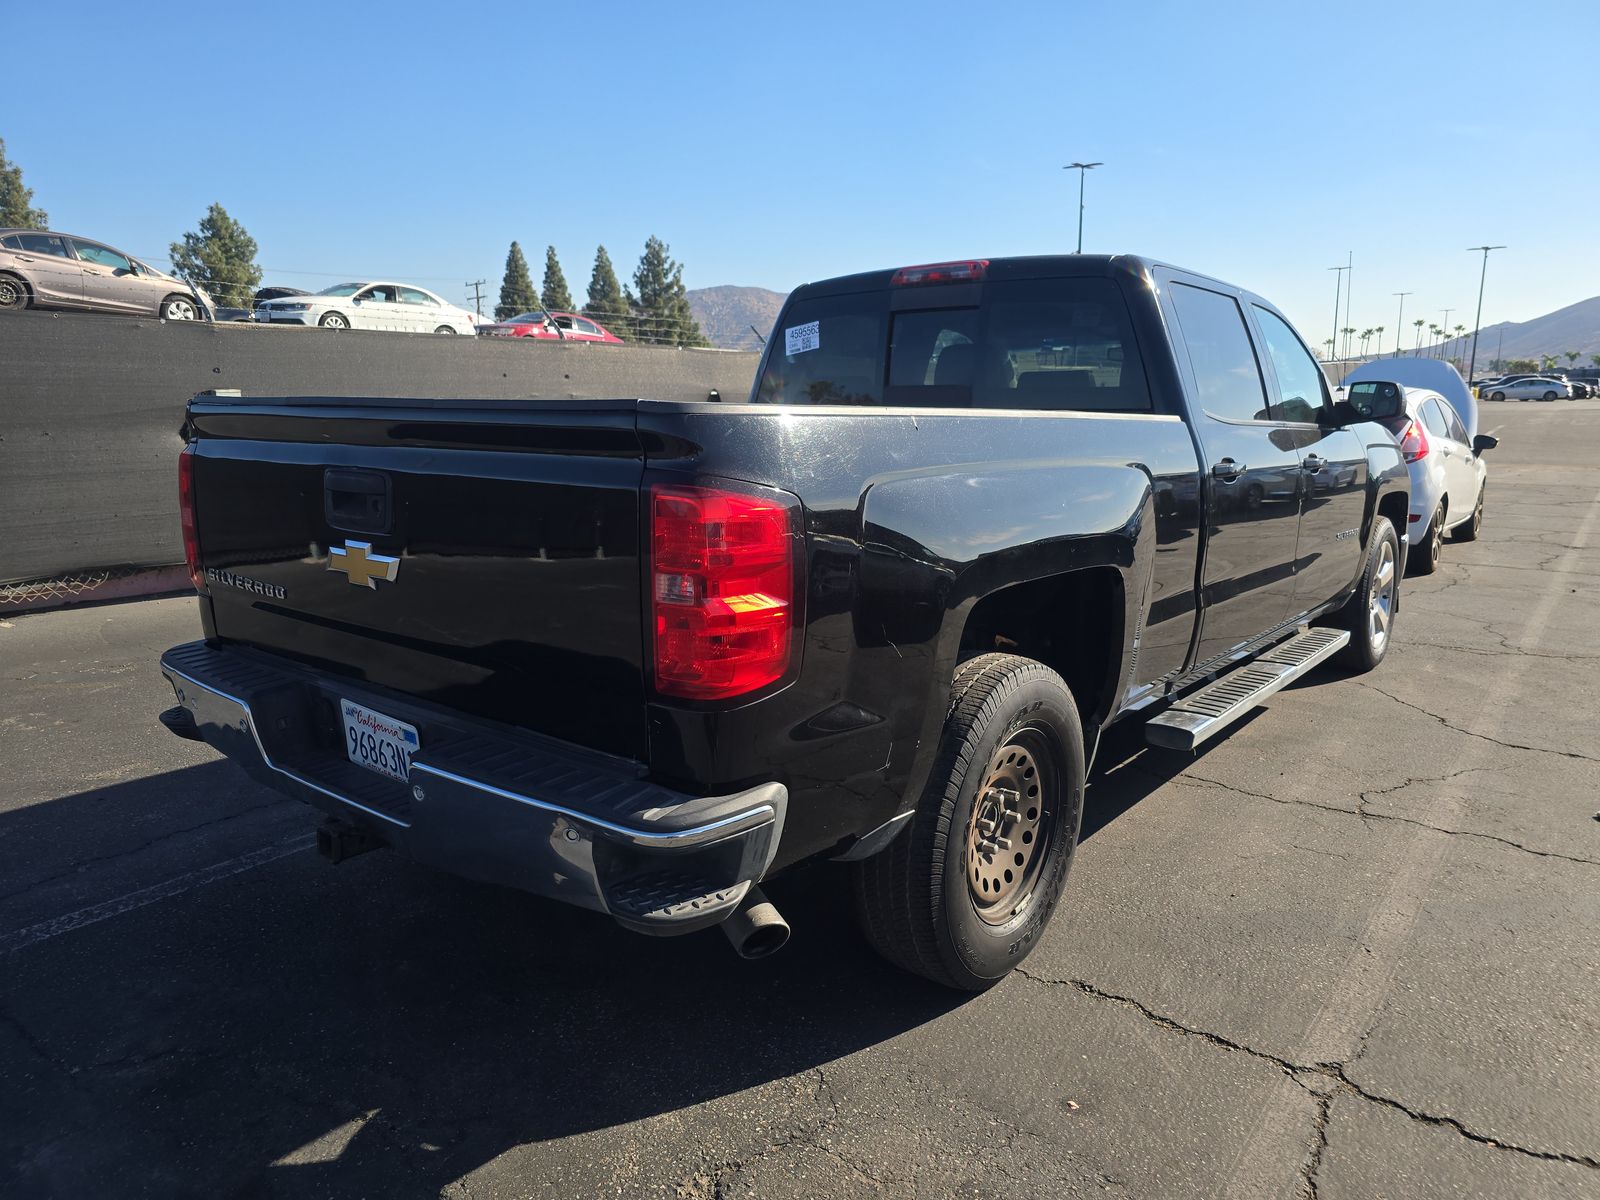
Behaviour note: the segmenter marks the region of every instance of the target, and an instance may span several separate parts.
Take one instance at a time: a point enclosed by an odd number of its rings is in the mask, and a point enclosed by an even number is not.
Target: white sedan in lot
[[[477,318],[471,312],[450,304],[426,289],[397,283],[377,281],[339,284],[314,294],[266,301],[255,307],[255,321],[331,328],[475,335]]]

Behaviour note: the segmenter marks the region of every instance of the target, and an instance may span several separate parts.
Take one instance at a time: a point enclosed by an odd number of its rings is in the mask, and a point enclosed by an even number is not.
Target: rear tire
[[[1442,556],[1444,511],[1442,507],[1436,509],[1429,524],[1425,540],[1415,548],[1414,554],[1408,557],[1408,564],[1413,574],[1420,576],[1431,575],[1436,571]]]
[[[1542,400],[1546,402],[1553,402],[1558,398],[1556,392],[1552,390],[1546,391],[1542,397]]]
[[[1341,662],[1352,671],[1363,673],[1373,670],[1382,662],[1392,641],[1398,596],[1400,565],[1398,534],[1387,517],[1376,518],[1368,540],[1367,556],[1356,592],[1339,612],[1334,623],[1350,631],[1351,639],[1339,656]]]
[[[8,273],[0,274],[0,310],[20,310],[31,306],[31,294],[25,281],[21,277]]]
[[[1486,484],[1480,488],[1480,492],[1471,518],[1454,530],[1452,536],[1453,540],[1463,542],[1469,542],[1477,540],[1481,530],[1484,514]]]
[[[1012,655],[990,654],[968,661],[957,673],[934,764],[909,828],[877,855],[853,866],[857,916],[868,942],[891,963],[948,987],[977,992],[990,986],[1014,969],[1034,949],[1060,898],[1081,828],[1085,763],[1081,719],[1069,689],[1059,675],[1037,661]]]

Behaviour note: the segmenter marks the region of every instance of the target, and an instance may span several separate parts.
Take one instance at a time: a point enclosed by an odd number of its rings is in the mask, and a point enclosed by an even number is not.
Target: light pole
[[[1486,245],[1479,247],[1469,248],[1469,251],[1481,251],[1483,255],[1482,266],[1480,274],[1480,287],[1475,318],[1473,339],[1467,381],[1470,386],[1475,369],[1475,360],[1481,314],[1488,253],[1493,250],[1508,247]]]
[[[1101,162],[1075,162],[1063,167],[1063,169],[1078,169],[1080,173],[1080,196],[1077,247],[1076,253],[1082,254],[1084,201],[1084,183],[1087,171],[1105,164]]]
[[[1448,334],[1450,313],[1455,310],[1449,308],[1442,309],[1444,316],[1444,320],[1441,328],[1441,332],[1444,336],[1444,340],[1440,343],[1441,347],[1439,357],[1442,361],[1447,360],[1449,340]]]
[[[1327,269],[1336,272],[1336,293],[1334,310],[1333,335],[1333,345],[1330,351],[1330,360],[1334,359],[1339,355],[1340,315],[1340,298],[1344,272],[1350,269],[1348,265],[1331,267]]]
[[[1397,318],[1397,331],[1396,358],[1402,354],[1402,347],[1400,335],[1403,331],[1403,310],[1404,298],[1415,292],[1400,292],[1392,294],[1399,297],[1399,314]]]
[[[1353,295],[1353,251],[1347,251],[1347,275],[1345,279],[1345,326],[1350,328],[1350,312]],[[1349,358],[1349,334],[1347,338],[1345,349],[1345,358]]]

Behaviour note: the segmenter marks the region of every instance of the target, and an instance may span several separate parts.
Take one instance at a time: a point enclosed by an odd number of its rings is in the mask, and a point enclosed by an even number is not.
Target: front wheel
[[[163,300],[159,310],[160,319],[171,321],[191,321],[199,319],[198,307],[192,298],[175,294]]]
[[[342,330],[350,328],[349,321],[340,313],[326,313],[319,319],[318,326],[325,328]]]
[[[1485,494],[1486,486],[1482,486],[1471,518],[1453,531],[1453,538],[1457,541],[1468,542],[1476,540],[1479,536],[1484,518]]]
[[[1014,655],[990,654],[968,661],[957,674],[934,765],[909,828],[883,851],[854,867],[858,919],[869,942],[889,961],[945,986],[974,992],[989,987],[1014,969],[1036,946],[1059,901],[1077,843],[1082,818],[1085,759],[1080,715],[1065,681],[1042,663]]]
[[[1357,590],[1337,616],[1335,624],[1350,631],[1351,639],[1340,655],[1341,661],[1352,670],[1363,673],[1376,668],[1385,656],[1391,640],[1397,604],[1399,579],[1399,540],[1392,523],[1380,515],[1375,520],[1368,542],[1367,556]]]
[[[1444,510],[1440,508],[1435,510],[1422,543],[1414,548],[1414,553],[1409,558],[1408,562],[1413,574],[1420,576],[1431,575],[1436,571],[1442,556],[1443,538]]]
[[[441,325],[434,330],[434,334],[440,334],[453,335],[457,333],[455,329],[448,325]]]
[[[1503,391],[1494,391],[1490,397],[1490,401],[1505,401],[1506,397]]]

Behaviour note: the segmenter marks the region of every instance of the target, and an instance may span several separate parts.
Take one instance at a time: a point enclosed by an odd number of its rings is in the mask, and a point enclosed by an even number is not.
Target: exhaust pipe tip
[[[745,960],[755,960],[767,957],[782,949],[789,939],[791,932],[789,924],[765,896],[759,887],[752,886],[736,909],[720,926],[736,953]]]

